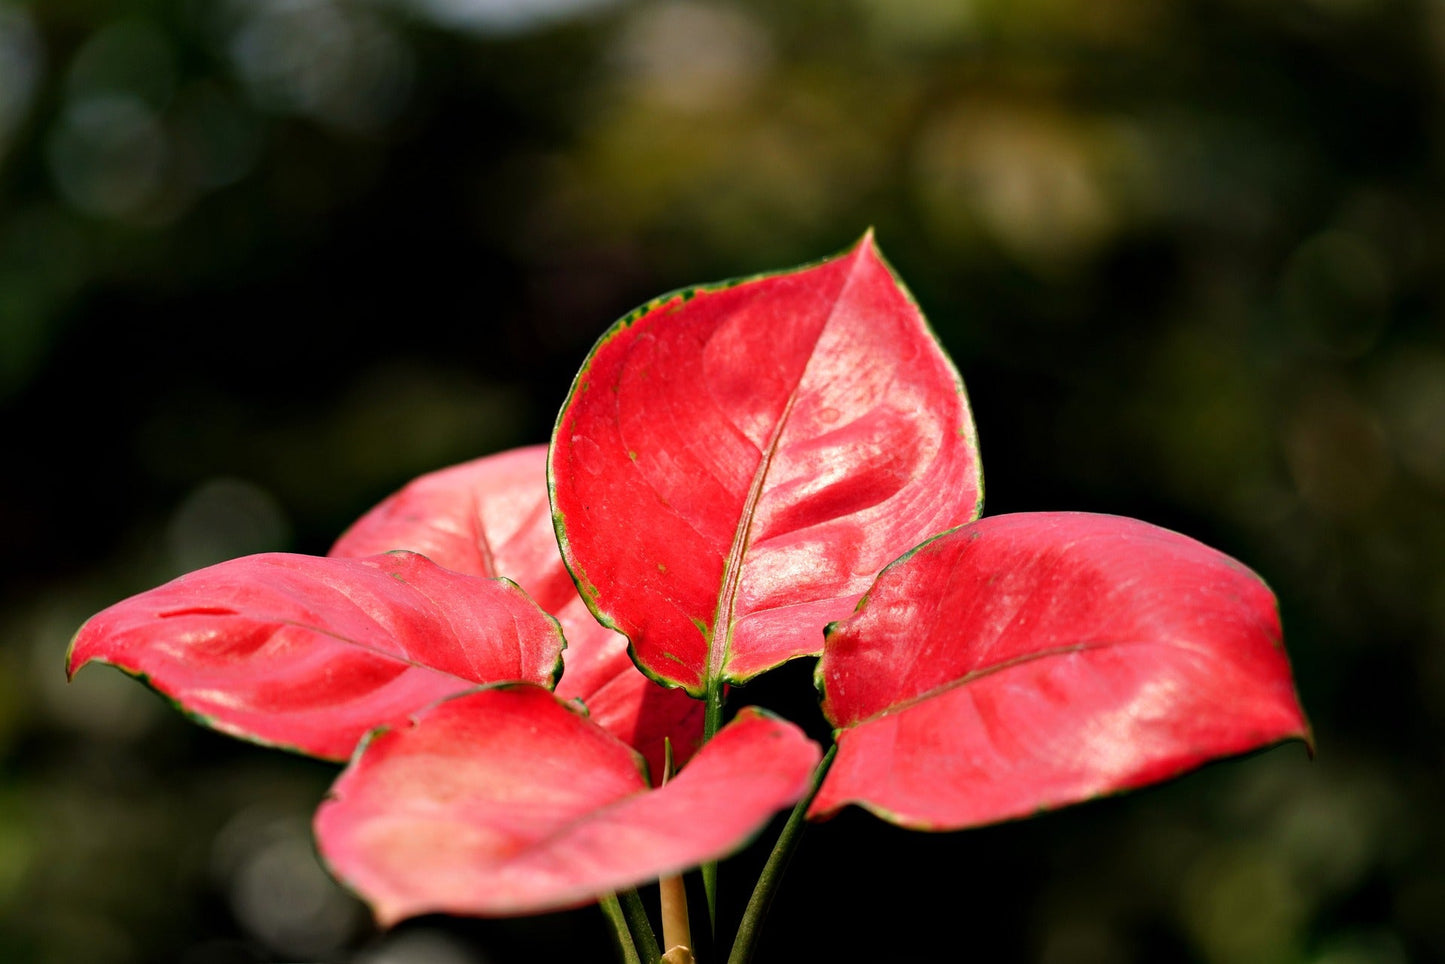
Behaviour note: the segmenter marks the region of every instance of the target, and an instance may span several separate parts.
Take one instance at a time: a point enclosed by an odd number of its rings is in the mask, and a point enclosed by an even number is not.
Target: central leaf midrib
[[[500,574],[496,564],[494,551],[482,517],[482,499],[474,492],[471,497],[471,507],[469,522],[475,544],[480,556],[484,575],[490,578],[497,578]]]
[[[749,487],[726,561],[709,643],[707,672],[703,683],[707,691],[723,683],[723,671],[731,646],[736,599],[739,591],[743,559],[750,545],[750,535],[763,488],[804,379],[815,356],[817,346],[833,321],[839,306],[856,276],[863,258],[864,249],[862,245],[852,254],[853,260],[821,325],[771,434]],[[722,633],[722,645],[716,644],[720,628]]]
[[[1172,646],[1179,649],[1200,650],[1177,640],[1143,639],[1102,639],[1054,647],[1018,656],[966,673],[958,678],[933,687],[923,692],[891,704],[881,710],[847,725],[846,729],[853,729],[887,716],[905,711],[955,689],[970,685],[980,679],[1000,673],[1031,662],[1116,646],[1143,645]]]
[[[316,626],[294,620],[276,619],[274,623],[277,627],[289,626],[327,637],[373,655],[413,668],[425,670],[438,675],[459,680],[470,685],[485,685],[478,681],[418,660],[412,656],[389,652],[375,645]],[[452,637],[461,647],[459,638],[453,629]]]
[[[724,569],[724,577],[715,612],[709,650],[709,664],[705,684],[709,689],[721,682],[722,671],[731,644],[733,615],[740,584],[742,561],[748,547],[751,529],[764,483],[795,400],[797,391],[807,368],[805,363],[798,383],[791,391],[770,440],[752,480]],[[719,647],[716,642],[719,627],[723,627],[723,644]]]

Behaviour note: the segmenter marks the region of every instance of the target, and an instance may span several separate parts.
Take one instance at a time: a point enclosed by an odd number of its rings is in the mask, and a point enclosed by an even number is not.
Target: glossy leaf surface
[[[1291,737],[1308,738],[1308,728],[1293,687],[1273,596],[1257,576],[1230,558],[1184,536],[1131,519],[1076,513],[1028,513],[983,519],[926,543],[884,571],[855,616],[831,628],[817,672],[826,717],[839,729],[837,757],[809,813],[816,818],[855,802],[896,823],[923,829],[953,829],[1016,817],[1171,777],[1221,755],[1237,754]]]
[[[120,602],[89,619],[73,640],[67,666],[71,674],[88,661],[105,661],[143,679],[206,724],[233,735],[334,760],[347,760],[363,735],[378,725],[401,721],[433,701],[485,683],[518,679],[550,686],[560,666],[562,638],[556,624],[511,582],[454,573],[416,554],[402,552],[357,559],[330,559],[279,553],[248,556],[202,569]]]
[[[538,445],[497,454],[419,477],[361,518],[333,546],[332,556],[362,556],[394,549],[413,550],[452,570],[483,576],[502,576],[517,582],[541,606],[559,620],[569,643],[564,654],[565,670],[555,690],[559,696],[584,700],[593,720],[643,753],[654,775],[661,776],[665,737],[671,740],[677,765],[685,763],[701,738],[704,706],[684,693],[658,686],[637,670],[628,653],[626,638],[599,624],[581,600],[560,555],[552,523],[546,484],[546,445]]]
[[[427,911],[489,916],[532,913],[584,904],[602,895],[724,856],[743,845],[774,813],[801,798],[820,755],[818,747],[790,723],[754,709],[744,709],[664,788],[649,790],[637,756],[627,746],[543,689],[519,685],[493,687],[448,700],[422,713],[415,724],[375,735],[341,776],[315,818],[319,850],[335,874],[369,902],[384,925]]]
[[[743,681],[792,657],[820,652],[824,624],[847,615],[881,566],[928,535],[976,517],[982,492],[974,430],[960,381],[913,302],[881,258],[870,236],[839,257],[795,271],[667,295],[627,316],[600,340],[577,377],[556,427],[549,468],[554,511],[564,554],[594,612],[631,638],[636,658],[648,673],[700,695],[725,681]]]

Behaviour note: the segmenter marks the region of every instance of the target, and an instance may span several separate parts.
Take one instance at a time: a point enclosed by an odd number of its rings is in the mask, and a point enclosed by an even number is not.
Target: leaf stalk
[[[725,684],[720,680],[712,679],[707,682],[703,742],[710,741],[721,727],[725,701]],[[716,903],[718,868],[717,861],[708,861],[700,867],[708,911],[710,935],[716,938]]]
[[[609,894],[599,901],[600,907],[613,929],[614,937],[624,964],[643,964],[640,957],[621,906],[615,894]]]
[[[635,887],[617,895],[632,935],[636,941],[644,964],[658,964],[662,957],[655,934],[645,908]]]
[[[692,964],[692,942],[684,877],[680,873],[660,878],[659,885],[664,954],[664,961],[677,964]],[[664,738],[664,764],[661,786],[665,787],[674,774],[674,760],[670,739]]]
[[[796,804],[779,836],[759,877],[741,920],[727,964],[749,964],[754,953],[761,929],[779,885],[806,825],[806,813],[816,795],[837,751],[836,742],[828,751],[814,771],[811,784],[805,796]]]

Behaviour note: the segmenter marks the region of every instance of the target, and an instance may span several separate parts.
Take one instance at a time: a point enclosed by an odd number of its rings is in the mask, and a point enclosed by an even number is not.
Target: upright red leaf
[[[911,300],[868,237],[841,256],[804,269],[666,295],[623,319],[601,339],[581,369],[556,426],[549,465],[556,525],[564,554],[592,611],[631,639],[635,657],[648,673],[700,695],[728,680],[742,681],[793,657],[820,651],[823,625],[848,613],[880,567],[926,535],[976,517],[982,491],[974,431],[960,379]]]
[[[556,624],[511,582],[455,573],[407,551],[359,559],[329,559],[278,553],[248,556],[203,569],[113,605],[85,622],[73,640],[67,662],[69,674],[93,659],[111,664],[146,681],[204,723],[236,736],[333,760],[347,760],[365,732],[379,725],[399,722],[430,702],[485,683],[518,679],[550,686],[560,666],[563,640]]]
[[[662,788],[650,791],[635,752],[543,689],[520,685],[489,688],[445,701],[422,713],[414,725],[376,734],[337,781],[314,821],[320,853],[337,877],[366,899],[383,925],[427,912],[491,916],[525,914],[581,905],[606,894],[722,857],[743,845],[779,810],[802,798],[820,750],[792,724],[754,709],[745,709]]]
[[[928,542],[884,570],[854,617],[831,628],[817,672],[826,717],[838,728],[838,755],[809,813],[818,818],[854,802],[893,822],[922,829],[953,829],[1011,818],[1168,778],[1221,755],[1236,754],[1292,737],[1308,739],[1307,724],[1294,690],[1273,596],[1260,579],[1238,562],[1189,538],[1132,519],[1076,513],[1029,513],[984,519]]]
[[[419,477],[358,520],[333,547],[331,556],[358,557],[392,549],[407,549],[424,554],[438,564],[460,572],[513,579],[560,622],[569,644],[564,653],[565,670],[555,690],[563,698],[582,698],[595,721],[644,754],[654,775],[661,777],[665,738],[671,742],[677,766],[686,763],[702,736],[704,705],[681,692],[658,686],[636,669],[627,651],[627,639],[601,625],[585,607],[561,558],[552,524],[546,481],[546,445],[536,445],[493,455]]]

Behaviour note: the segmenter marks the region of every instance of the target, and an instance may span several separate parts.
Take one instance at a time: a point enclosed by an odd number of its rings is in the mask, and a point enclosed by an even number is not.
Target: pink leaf
[[[380,733],[366,743],[318,811],[315,824],[319,850],[333,872],[371,904],[383,926],[428,911],[489,916],[535,913],[585,904],[602,895],[724,856],[745,844],[779,810],[801,799],[821,753],[793,724],[751,708],[743,710],[667,786],[650,791],[635,752],[543,689],[517,684],[490,688],[442,702],[421,714],[414,725]]]
[[[984,519],[929,541],[884,570],[855,616],[831,628],[817,672],[827,718],[839,729],[837,757],[809,813],[820,818],[855,802],[896,823],[923,829],[953,829],[1016,817],[1165,779],[1220,756],[1241,753],[1291,737],[1309,739],[1284,650],[1274,597],[1258,577],[1236,561],[1191,539],[1135,520],[1076,513],[1028,513]]]
[[[276,553],[248,556],[205,568],[113,605],[85,622],[73,640],[66,667],[71,674],[91,660],[105,661],[141,678],[207,724],[233,735],[325,758],[345,761],[368,729],[403,720],[427,703],[478,685],[503,680],[523,680],[550,686],[559,667],[563,641],[556,624],[511,582],[454,573],[412,553],[401,552],[358,559],[331,559]]]
[[[982,491],[974,431],[961,383],[915,305],[868,238],[837,258],[795,271],[666,295],[623,319],[598,343],[579,374],[556,426],[549,470],[563,553],[594,613],[632,639],[635,658],[648,673],[700,695],[726,681],[743,681],[790,658],[820,652],[824,624],[847,615],[880,567],[928,534],[976,517]]]
[[[546,488],[546,446],[540,445],[505,452],[421,476],[363,516],[337,542],[330,555],[346,557],[367,555],[391,549],[408,549],[426,555],[438,564],[463,573],[511,578],[560,621],[569,644],[564,654],[565,670],[556,690],[559,696],[584,700],[593,720],[643,753],[654,775],[661,775],[665,739],[671,740],[677,765],[685,763],[701,739],[704,706],[684,693],[656,685],[637,670],[628,654],[626,638],[599,624],[582,602],[558,550]]]

